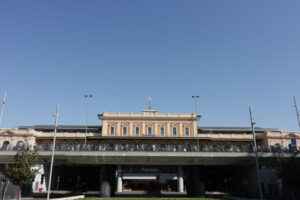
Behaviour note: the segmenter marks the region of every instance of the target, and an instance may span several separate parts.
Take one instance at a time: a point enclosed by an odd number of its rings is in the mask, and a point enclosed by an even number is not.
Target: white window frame
[[[165,132],[165,130],[164,126],[161,126],[160,129],[160,135],[163,136],[164,136]]]
[[[188,136],[190,135],[190,128],[189,127],[185,127],[185,135]]]
[[[172,134],[173,136],[177,136],[177,127],[173,126],[172,129]],[[175,129],[175,134],[174,132]]]
[[[148,126],[147,131],[147,135],[152,135],[152,126]],[[150,129],[150,133],[149,131]]]
[[[110,126],[110,135],[114,135],[115,133],[115,127],[114,126]],[[113,130],[113,131],[112,132],[112,130]]]
[[[127,135],[128,130],[127,126],[123,126],[122,129],[122,135]],[[125,130],[125,131],[124,132],[124,130]]]

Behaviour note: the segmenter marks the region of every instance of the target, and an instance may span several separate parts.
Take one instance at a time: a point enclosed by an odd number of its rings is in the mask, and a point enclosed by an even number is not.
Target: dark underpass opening
[[[207,193],[212,192],[216,192],[239,195],[248,196],[247,191],[247,187],[249,187],[249,182],[254,180],[250,180],[249,175],[250,172],[249,167],[239,166],[202,166],[204,167],[200,167],[200,174],[199,178],[202,179],[205,187],[205,192]]]
[[[170,194],[177,193],[181,195],[194,196],[202,196],[206,194],[212,193],[229,194],[241,196],[248,196],[249,188],[254,187],[252,183],[256,184],[254,167],[244,166],[183,166],[182,171],[183,187],[181,193],[179,185],[179,175],[178,166],[124,166],[118,170],[116,165],[103,165],[99,166],[79,165],[67,166],[54,166],[53,173],[51,191],[67,191],[78,194],[91,192],[97,196],[101,195],[106,189],[108,194],[114,197],[115,193],[119,195],[127,193],[139,193],[155,195]],[[45,178],[46,184],[48,184],[48,168],[45,172]],[[123,182],[118,190],[118,178]]]
[[[101,167],[99,166],[55,166],[53,170],[53,176],[52,181],[51,190],[61,190],[72,191],[80,193],[80,192],[93,191],[99,191],[100,185],[100,173]]]

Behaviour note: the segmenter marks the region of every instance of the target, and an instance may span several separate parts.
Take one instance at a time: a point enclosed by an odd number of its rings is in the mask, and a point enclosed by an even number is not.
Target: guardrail
[[[55,149],[57,151],[99,151],[110,152],[108,151],[115,152],[250,152],[248,153],[254,152],[254,147],[250,145],[249,146],[233,145],[199,145],[199,150],[197,145],[190,145],[162,144],[158,145],[150,144],[98,144],[56,144]],[[262,152],[285,153],[295,153],[300,152],[299,149],[293,148],[283,148],[280,146],[273,146],[269,147],[261,146],[257,146],[257,152]],[[38,151],[52,151],[53,148],[52,145],[44,144],[40,144],[32,148]],[[2,151],[16,151],[22,146],[17,146],[13,147],[9,146],[5,146],[0,149]]]

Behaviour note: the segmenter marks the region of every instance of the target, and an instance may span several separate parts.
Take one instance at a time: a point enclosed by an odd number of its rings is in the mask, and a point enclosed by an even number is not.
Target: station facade
[[[249,156],[253,151],[253,135],[250,127],[198,127],[197,123],[201,116],[194,113],[188,114],[162,114],[154,110],[145,110],[141,113],[104,113],[97,115],[102,122],[102,126],[75,126],[59,125],[57,131],[57,137],[55,149],[57,153],[54,166],[52,190],[59,191],[95,192],[105,197],[134,192],[153,194],[173,194],[194,196],[203,194],[210,191],[221,191],[225,193],[238,193],[242,195],[257,194],[254,163],[254,157]],[[45,125],[24,126],[14,129],[0,129],[0,143],[2,151],[14,150],[23,145],[28,145],[40,152],[41,155],[49,155],[52,148],[54,127]],[[281,131],[275,129],[255,128],[258,151],[264,153],[273,152],[284,152],[299,151],[300,133]],[[260,168],[262,175],[262,185],[264,193],[280,195],[281,191],[280,181],[272,172],[272,163],[266,163]],[[49,168],[50,157],[44,156],[39,167],[40,172],[35,179],[32,186],[33,192],[46,192]]]

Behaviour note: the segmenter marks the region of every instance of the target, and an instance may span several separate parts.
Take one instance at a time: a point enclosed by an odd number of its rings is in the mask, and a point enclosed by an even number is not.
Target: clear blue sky
[[[0,98],[7,90],[7,100],[1,127],[16,127],[20,125],[53,124],[56,104],[61,104],[59,124],[85,124],[86,99],[82,98],[85,93],[95,95],[90,102],[89,124],[94,125],[100,124],[96,114],[103,112],[140,112],[147,107],[148,93],[152,98],[152,107],[163,113],[193,113],[194,105],[190,95],[200,95],[198,110],[203,116],[198,125],[203,126],[249,126],[248,106],[252,106],[257,126],[277,128],[287,130],[298,130],[297,121],[292,99],[295,94],[300,103],[300,1],[267,0],[263,1],[216,1],[212,0],[202,1],[171,0],[143,1],[138,0],[100,1],[53,0],[49,1],[21,1],[2,0],[0,4]]]

